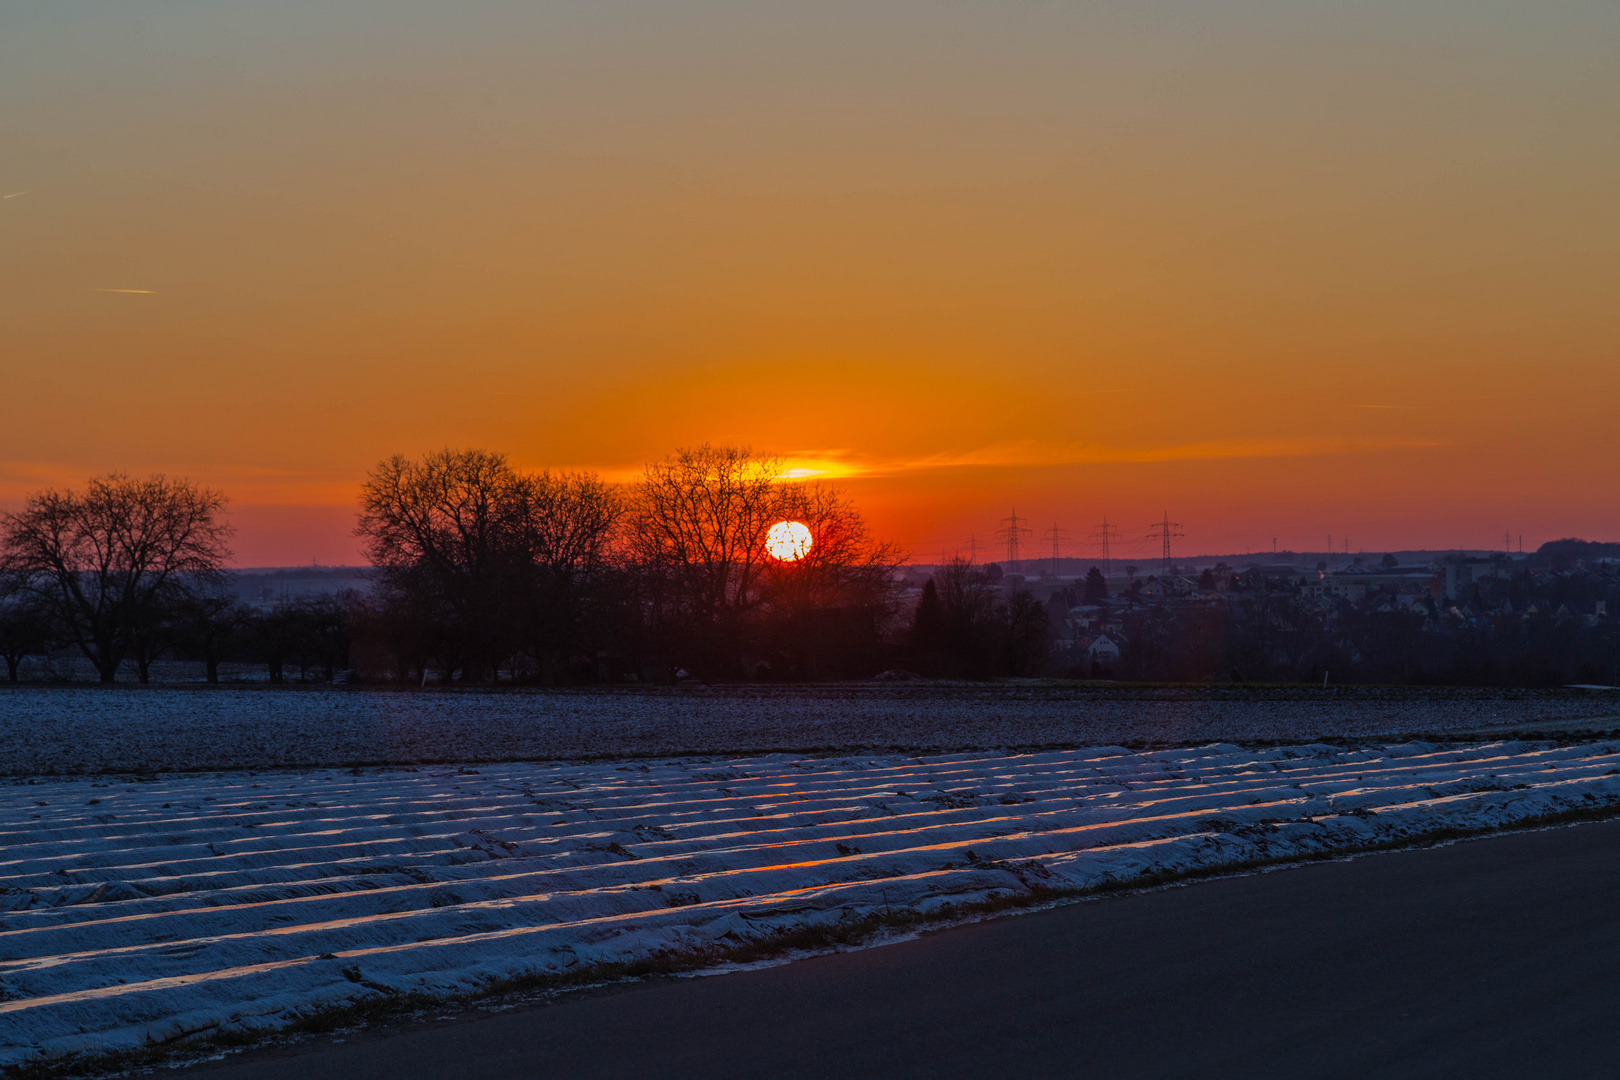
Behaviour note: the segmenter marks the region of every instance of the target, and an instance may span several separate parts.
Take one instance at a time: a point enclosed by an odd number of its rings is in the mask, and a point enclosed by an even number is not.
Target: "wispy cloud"
[[[1349,408],[1372,410],[1399,410],[1411,408],[1410,406],[1379,404],[1350,404]]]
[[[0,200],[7,200],[19,197],[27,194],[32,193],[33,189],[29,189],[5,194],[0,194]]]
[[[107,288],[101,289],[93,289],[92,292],[108,293],[131,294],[150,295],[155,294],[155,290],[137,289]]]
[[[1185,461],[1300,458],[1356,455],[1449,446],[1444,440],[1346,438],[1341,437],[1236,439],[1153,446],[1111,446],[1073,442],[1021,440],[909,458],[881,458],[846,449],[797,449],[777,454],[783,466],[782,480],[838,480],[891,477],[951,469],[1016,468],[1163,463]],[[610,483],[633,483],[643,475],[639,464],[582,464]]]
[[[1024,440],[906,459],[872,459],[842,452],[799,452],[785,455],[789,477],[830,479],[887,476],[946,469],[1065,466],[1115,464],[1149,464],[1181,461],[1290,458],[1371,453],[1448,445],[1444,441],[1399,439],[1376,440],[1321,437],[1217,440],[1171,445],[1126,447]]]

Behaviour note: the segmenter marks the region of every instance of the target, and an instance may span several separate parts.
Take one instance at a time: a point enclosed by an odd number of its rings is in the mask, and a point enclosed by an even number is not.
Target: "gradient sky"
[[[7,2],[0,18],[0,506],[15,507],[29,490],[114,469],[187,475],[231,494],[241,565],[358,561],[351,534],[356,483],[379,457],[451,446],[505,449],[519,465],[591,467],[618,478],[682,442],[743,441],[845,482],[878,528],[925,560],[990,535],[1011,508],[1081,539],[1106,513],[1136,554],[1146,525],[1168,510],[1192,552],[1321,547],[1328,532],[1358,548],[1533,545],[1554,537],[1620,538],[1620,5],[1608,0],[985,2],[291,2]]]

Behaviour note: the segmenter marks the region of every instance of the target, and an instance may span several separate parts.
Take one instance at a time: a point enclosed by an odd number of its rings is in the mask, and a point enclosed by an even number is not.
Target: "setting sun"
[[[800,560],[809,553],[813,543],[812,534],[807,526],[797,521],[784,521],[774,524],[768,531],[766,541],[767,552],[779,561],[790,562]]]

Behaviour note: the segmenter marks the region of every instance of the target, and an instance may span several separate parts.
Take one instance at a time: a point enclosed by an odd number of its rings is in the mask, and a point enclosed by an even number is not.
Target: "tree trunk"
[[[14,683],[19,682],[19,668],[22,657],[14,657],[7,655],[6,660],[8,671],[8,676],[9,682]]]
[[[119,663],[119,657],[109,658],[113,651],[106,641],[98,639],[91,642],[77,641],[80,652],[90,661],[97,672],[99,682],[103,684],[113,684],[116,680],[116,674]]]
[[[219,676],[218,672],[220,662],[218,657],[210,654],[205,658],[206,670],[206,682],[210,684],[219,684]]]
[[[161,649],[150,649],[147,643],[137,638],[133,650],[137,668],[138,682],[143,685],[150,684],[150,667]]]

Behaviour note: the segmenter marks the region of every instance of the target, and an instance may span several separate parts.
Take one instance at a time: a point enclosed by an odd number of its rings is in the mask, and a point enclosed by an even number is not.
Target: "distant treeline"
[[[898,614],[895,547],[874,538],[844,493],[820,483],[784,483],[782,463],[741,448],[703,445],[650,464],[637,483],[614,488],[588,472],[517,471],[501,454],[448,450],[414,461],[396,456],[380,464],[362,484],[357,532],[375,569],[372,590],[292,600],[259,611],[236,602],[227,585],[228,539],[222,494],[165,477],[101,476],[81,491],[41,491],[5,521],[0,570],[0,645],[14,679],[24,657],[64,648],[76,649],[108,683],[129,663],[144,683],[159,656],[199,660],[213,682],[223,662],[250,658],[266,665],[272,682],[297,672],[409,683],[518,679],[542,684],[635,679],[859,678],[881,671]],[[815,540],[804,556],[787,562],[767,553],[766,531],[781,520],[806,524]]]

